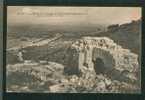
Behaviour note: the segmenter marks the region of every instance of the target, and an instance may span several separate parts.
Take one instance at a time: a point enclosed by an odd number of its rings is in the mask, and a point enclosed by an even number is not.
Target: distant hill
[[[120,25],[112,25],[108,26],[108,30],[105,32],[100,33],[99,35],[97,34],[96,36],[105,36],[109,37],[114,40],[114,41],[120,45],[124,48],[130,49],[131,51],[140,55],[141,41],[141,20],[135,20],[137,21],[132,21],[132,22]]]

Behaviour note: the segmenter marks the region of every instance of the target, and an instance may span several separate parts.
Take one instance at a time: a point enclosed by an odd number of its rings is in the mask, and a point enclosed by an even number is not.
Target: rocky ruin
[[[85,73],[87,72],[85,71],[90,71],[97,74],[100,73],[108,73],[109,75],[114,72],[113,76],[119,73],[123,78],[124,73],[126,77],[129,73],[132,74],[131,79],[136,79],[136,73],[137,73],[139,69],[138,56],[137,54],[131,52],[130,50],[126,49],[123,48],[112,40],[106,37],[83,37],[83,38],[73,43],[71,47],[68,49],[67,56],[68,61],[65,70],[66,73],[72,74],[76,74],[80,72]],[[116,74],[115,72],[116,70]]]
[[[42,60],[38,62],[31,60],[24,60],[24,62],[19,62],[16,64],[7,64],[7,91],[12,92],[10,91],[29,92],[47,92],[70,93],[98,93],[96,92],[103,93],[139,93],[141,85],[140,84],[140,71],[138,59],[139,58],[137,54],[133,53],[129,50],[123,48],[109,38],[105,37],[84,37],[74,42],[69,44],[69,46],[62,50],[59,50],[55,57],[51,56],[61,62],[54,62]]]

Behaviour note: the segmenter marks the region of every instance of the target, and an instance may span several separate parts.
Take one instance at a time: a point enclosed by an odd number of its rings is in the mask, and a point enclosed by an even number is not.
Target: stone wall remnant
[[[75,74],[77,72],[84,72],[84,70],[88,70],[93,72],[98,69],[100,71],[99,67],[104,67],[100,70],[105,70],[104,71],[105,74],[113,69],[117,70],[121,72],[126,71],[130,73],[134,73],[138,71],[139,69],[138,59],[138,55],[134,53],[132,53],[129,49],[125,49],[123,48],[108,37],[83,37],[83,38],[73,43],[68,50],[67,55],[70,55],[67,58],[69,62],[66,66],[65,70],[67,70],[67,73],[73,73]],[[96,59],[100,59],[100,62],[102,62],[102,64],[96,64]],[[74,51],[76,52],[73,52]],[[98,68],[95,68],[96,67]]]

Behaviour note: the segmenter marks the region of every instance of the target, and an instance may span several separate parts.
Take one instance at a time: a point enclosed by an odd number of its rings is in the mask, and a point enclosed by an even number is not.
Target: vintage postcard
[[[6,69],[6,92],[21,92],[36,93],[34,92],[43,93],[141,93],[141,29],[142,17],[141,12],[141,7],[83,7],[47,6],[7,6],[7,30]]]

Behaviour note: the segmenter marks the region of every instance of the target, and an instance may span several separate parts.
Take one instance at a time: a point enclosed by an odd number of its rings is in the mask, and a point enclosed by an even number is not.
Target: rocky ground
[[[139,85],[132,83],[125,82],[109,78],[107,75],[103,74],[94,75],[96,74],[88,71],[85,72],[85,74],[75,75],[65,75],[63,72],[64,66],[60,64],[53,62],[42,62],[37,63],[29,61],[26,62],[12,65],[8,65],[7,68],[7,91],[10,92],[45,92],[49,93],[49,92],[68,93],[137,93],[141,90],[139,90]]]

